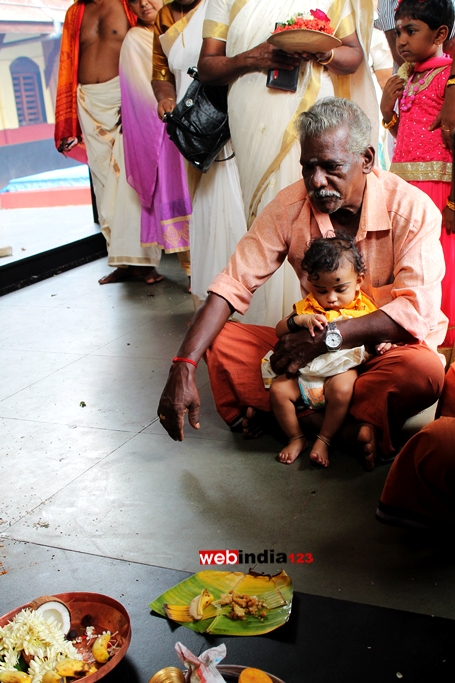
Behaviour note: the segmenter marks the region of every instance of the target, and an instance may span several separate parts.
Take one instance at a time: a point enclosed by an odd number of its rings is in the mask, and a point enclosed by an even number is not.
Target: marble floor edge
[[[92,556],[93,557],[124,563],[150,567],[158,569],[169,570],[183,573],[189,576],[193,573],[191,572],[169,566],[164,566],[152,564],[148,562],[135,560],[127,558],[120,557],[113,555],[108,555],[87,551],[73,549],[58,545],[53,545],[46,543],[39,543],[35,541],[28,541],[13,537],[5,532],[0,532],[0,548],[3,541],[7,541],[15,543],[19,543],[25,546],[35,546],[40,548],[44,548],[52,550],[57,550],[76,555]]]
[[[152,569],[176,572],[189,577],[195,573],[193,572],[171,566],[158,565],[147,562],[143,562],[136,560],[86,551],[71,549],[58,545],[54,545],[23,540],[14,538],[4,533],[0,533],[0,548],[2,548],[2,543],[6,541],[24,546],[34,547],[63,552],[75,557],[79,556],[92,557],[129,565],[135,565],[144,567],[148,567]],[[434,614],[430,614],[423,609],[404,609],[383,604],[383,601],[371,599],[367,601],[358,599],[352,596],[348,598],[341,596],[325,595],[319,592],[310,590],[300,590],[297,592],[315,597],[328,600],[332,600],[380,608],[396,612],[419,615],[430,616],[434,616],[445,619],[449,621],[455,621],[455,618],[446,615]],[[7,574],[9,574],[8,563],[2,562]]]

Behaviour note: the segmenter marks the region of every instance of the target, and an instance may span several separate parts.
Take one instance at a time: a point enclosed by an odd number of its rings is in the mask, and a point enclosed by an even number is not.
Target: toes
[[[365,459],[365,470],[370,471],[374,470],[375,466],[375,458],[373,453],[370,453],[372,454],[366,456]]]
[[[253,407],[248,407],[246,411],[245,416],[247,420],[251,420],[255,415],[255,411]]]
[[[358,435],[358,441],[362,447],[364,459],[364,466],[366,471],[371,471],[375,468],[376,450],[376,435],[374,429],[369,425],[363,425],[360,429]]]

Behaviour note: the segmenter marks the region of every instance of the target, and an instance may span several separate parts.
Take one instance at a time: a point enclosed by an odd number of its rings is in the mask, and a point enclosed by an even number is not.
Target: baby
[[[334,350],[320,356],[300,371],[297,377],[289,379],[286,375],[275,376],[270,386],[270,394],[272,410],[289,441],[279,454],[280,462],[291,464],[308,445],[296,416],[295,404],[301,397],[306,405],[314,409],[326,408],[323,424],[310,453],[310,459],[326,468],[329,464],[328,452],[332,439],[342,426],[348,411],[357,375],[355,367],[368,358],[364,346],[356,349]],[[279,338],[287,334],[297,332],[305,326],[313,337],[316,329],[322,330],[332,321],[362,316],[377,310],[376,305],[360,290],[366,270],[363,257],[351,236],[338,232],[337,236],[313,239],[302,261],[302,269],[307,273],[309,296],[295,304],[293,313],[276,325],[276,333]],[[383,342],[376,347],[376,351],[382,354],[393,345]],[[336,346],[338,330],[334,336]],[[327,329],[326,338],[331,333]]]

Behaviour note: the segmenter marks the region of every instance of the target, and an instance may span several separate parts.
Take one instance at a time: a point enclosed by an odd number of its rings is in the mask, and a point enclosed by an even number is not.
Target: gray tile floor
[[[175,443],[166,436],[156,417],[156,408],[169,365],[192,314],[192,301],[185,288],[187,281],[174,256],[166,256],[161,269],[166,279],[152,288],[135,282],[100,287],[96,281],[109,270],[102,259],[0,298],[0,419],[1,431],[0,480],[0,556],[6,575],[0,575],[0,607],[5,603],[3,587],[14,581],[14,595],[23,594],[22,603],[34,598],[15,570],[18,542],[38,565],[53,552],[69,551],[192,572],[199,570],[198,549],[237,549],[257,554],[273,547],[275,553],[312,553],[313,563],[285,565],[297,591],[452,618],[455,617],[454,555],[441,544],[377,524],[373,516],[388,469],[382,466],[366,474],[354,458],[336,453],[328,470],[315,469],[303,456],[289,467],[276,460],[278,445],[271,437],[249,442],[230,432],[215,413],[205,366],[197,371],[203,406],[199,432],[188,430],[184,443]],[[257,569],[274,570],[284,565],[258,564]],[[157,596],[151,586],[143,604]],[[47,593],[46,571],[41,569]]]

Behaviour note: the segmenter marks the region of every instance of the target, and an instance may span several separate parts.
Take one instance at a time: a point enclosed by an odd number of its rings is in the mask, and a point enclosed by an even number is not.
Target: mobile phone
[[[273,89],[277,89],[290,92],[296,92],[298,82],[300,65],[298,65],[291,70],[277,69],[268,71],[266,86]]]
[[[266,86],[273,89],[277,89],[290,92],[296,92],[299,75],[300,65],[298,65],[291,70],[276,69],[269,70],[267,76]],[[277,23],[276,22],[275,29],[281,24]]]

